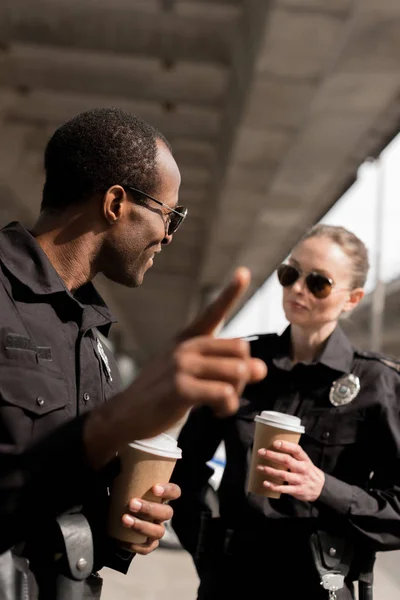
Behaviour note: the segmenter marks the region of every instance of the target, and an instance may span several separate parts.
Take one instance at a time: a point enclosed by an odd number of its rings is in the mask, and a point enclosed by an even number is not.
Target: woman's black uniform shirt
[[[329,339],[319,358],[312,363],[292,363],[290,356],[290,327],[281,335],[261,335],[251,345],[252,355],[263,359],[268,367],[268,375],[263,381],[246,387],[238,413],[229,419],[217,419],[209,408],[195,409],[191,414],[179,437],[183,457],[177,465],[172,479],[182,487],[182,496],[174,505],[175,513],[174,526],[186,548],[193,553],[198,544],[200,513],[204,510],[203,491],[211,472],[207,465],[221,441],[225,442],[227,462],[219,492],[220,514],[226,527],[246,536],[258,536],[263,527],[287,528],[308,531],[321,528],[345,531],[374,550],[400,548],[400,380],[398,363],[374,354],[356,351],[338,326]],[[254,417],[263,410],[279,411],[299,416],[306,431],[299,442],[314,464],[325,472],[325,484],[319,499],[313,503],[299,501],[288,495],[282,495],[279,500],[270,500],[247,492],[247,480],[254,433]],[[361,390],[352,401],[341,406],[334,406],[330,400],[330,390],[340,378],[351,374],[358,376]]]

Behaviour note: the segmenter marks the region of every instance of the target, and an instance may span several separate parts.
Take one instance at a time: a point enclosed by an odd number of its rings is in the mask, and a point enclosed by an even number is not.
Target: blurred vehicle
[[[219,504],[217,491],[221,481],[226,462],[225,447],[223,441],[218,448],[214,456],[207,464],[213,471],[208,483],[208,488],[206,494],[207,503],[211,509],[213,516],[218,516],[219,510]],[[163,547],[173,549],[182,549],[180,542],[173,529],[171,521],[167,521],[164,525],[166,530],[164,535],[160,542],[160,546]]]

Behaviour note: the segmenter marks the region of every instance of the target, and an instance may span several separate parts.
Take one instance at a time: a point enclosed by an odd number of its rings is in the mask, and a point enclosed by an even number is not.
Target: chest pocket
[[[362,411],[345,412],[341,412],[334,410],[330,411],[310,411],[305,418],[303,417],[302,422],[305,426],[305,434],[309,437],[323,445],[329,446],[344,445],[356,443],[360,435],[364,417]]]
[[[351,463],[355,460],[365,436],[365,417],[362,411],[343,412],[339,410],[332,409],[318,412],[310,411],[302,420],[305,430],[300,443],[315,465],[328,473],[334,473],[338,475]]]
[[[24,445],[41,437],[58,426],[64,423],[74,416],[71,412],[68,391],[65,381],[61,374],[56,374],[39,365],[34,366],[3,364],[0,367],[0,438],[2,443]]]

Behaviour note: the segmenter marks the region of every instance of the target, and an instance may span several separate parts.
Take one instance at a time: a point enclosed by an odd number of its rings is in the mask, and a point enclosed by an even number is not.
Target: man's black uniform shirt
[[[107,336],[112,320],[109,310],[90,282],[73,294],[69,291],[34,238],[19,223],[12,223],[0,231],[0,512],[0,553],[17,542],[28,542],[31,535],[38,541],[46,523],[65,510],[82,505],[92,525],[97,547],[97,561],[101,562],[99,544],[104,542],[108,479],[105,474],[95,474],[86,464],[82,435],[85,413],[111,398],[119,390],[120,380],[116,364],[106,345],[101,343],[99,332]]]

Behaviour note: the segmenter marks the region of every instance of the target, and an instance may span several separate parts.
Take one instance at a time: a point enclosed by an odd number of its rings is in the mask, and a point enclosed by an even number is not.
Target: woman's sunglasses
[[[309,272],[305,278],[305,282],[308,289],[316,298],[321,299],[327,298],[331,294],[334,283],[333,280],[317,272]],[[288,287],[293,285],[301,276],[301,271],[292,265],[285,264],[281,264],[277,270],[278,279],[282,287]]]

